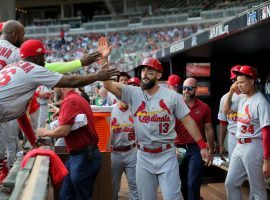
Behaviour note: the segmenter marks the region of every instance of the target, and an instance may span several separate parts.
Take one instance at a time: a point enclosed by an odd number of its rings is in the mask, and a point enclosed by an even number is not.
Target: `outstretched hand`
[[[101,53],[99,52],[95,52],[90,54],[85,54],[81,57],[80,61],[81,61],[82,66],[86,66],[91,65],[91,64],[96,62],[100,59],[101,55]]]
[[[100,53],[102,58],[107,58],[109,55],[111,51],[112,47],[113,46],[109,46],[108,42],[106,37],[103,36],[99,39],[98,44],[98,50]]]
[[[104,81],[112,79],[110,78],[114,76],[115,76],[120,72],[115,68],[102,68],[97,72],[98,80],[100,81]]]

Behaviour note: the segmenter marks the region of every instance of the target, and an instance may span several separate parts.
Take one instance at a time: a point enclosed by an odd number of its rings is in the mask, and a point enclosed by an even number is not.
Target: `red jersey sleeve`
[[[75,118],[78,113],[79,115],[77,106],[74,102],[70,101],[63,101],[61,105],[58,121],[59,121],[59,125],[73,125],[74,123]]]

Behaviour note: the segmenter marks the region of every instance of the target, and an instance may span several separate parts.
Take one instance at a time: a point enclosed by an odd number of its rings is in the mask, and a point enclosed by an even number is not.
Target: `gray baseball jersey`
[[[109,92],[107,97],[107,101],[106,105],[109,106],[111,106],[117,103],[118,100],[116,96],[113,94]]]
[[[6,66],[5,68],[0,71],[0,122],[5,122],[20,117],[25,111],[27,107],[28,103],[32,96],[35,91],[39,85],[44,85],[50,88],[54,86],[59,82],[63,75],[49,71],[49,70],[41,66],[36,65],[36,64],[24,61],[20,61]]]
[[[136,139],[135,137],[134,122],[130,108],[128,110],[124,111],[120,110],[118,105],[116,103],[113,107],[111,114],[111,143],[113,147],[126,146],[128,146],[135,143]]]
[[[182,95],[170,90],[163,87],[159,87],[158,91],[152,96],[149,95],[139,87],[133,86],[123,86],[122,91],[122,100],[131,106],[132,114],[133,112],[135,130],[138,142],[140,145],[151,146],[160,146],[161,144],[174,142],[172,141],[176,138],[176,133],[174,129],[175,125],[175,118],[180,119],[184,118],[189,112],[189,110],[183,99]]]
[[[266,99],[261,92],[257,91],[252,97],[246,98],[246,95],[240,95],[237,102],[238,102],[237,123],[237,135],[235,135],[239,138],[262,138],[261,128],[265,127],[270,125],[270,107],[269,103]]]
[[[227,121],[228,123],[227,130],[228,132],[236,134],[237,126],[237,112],[233,112],[227,115],[222,111],[224,102],[227,97],[227,94],[226,94],[221,98],[219,108],[218,119],[222,121]],[[234,93],[232,97],[232,108],[238,107],[237,106],[237,99],[239,96],[238,94]]]
[[[45,86],[38,86],[37,90],[35,91],[42,92],[50,92],[51,90]],[[43,98],[39,97],[37,97],[37,102],[41,105],[47,104],[48,103],[48,99]]]
[[[19,48],[16,47],[9,42],[10,41],[0,39],[0,70],[7,65],[20,60]]]

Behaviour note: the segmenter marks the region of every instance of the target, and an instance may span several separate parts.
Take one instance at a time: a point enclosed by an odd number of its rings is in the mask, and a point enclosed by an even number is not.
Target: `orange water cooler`
[[[99,144],[98,142],[99,150],[102,152],[110,152],[110,144],[109,146],[110,140],[110,123],[111,113],[112,107],[106,106],[101,106],[103,107],[97,106],[91,106],[93,112],[94,118],[94,125],[99,137]]]

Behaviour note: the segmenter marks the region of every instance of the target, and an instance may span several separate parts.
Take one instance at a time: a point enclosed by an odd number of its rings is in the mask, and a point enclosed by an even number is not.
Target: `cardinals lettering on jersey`
[[[117,119],[115,118],[114,117],[111,123],[111,127],[112,131],[114,134],[121,133],[133,133],[135,132],[133,122],[132,122],[133,120],[131,116],[129,116],[129,119],[131,123],[119,124],[117,123]]]
[[[8,59],[12,53],[12,50],[5,47],[1,47],[0,45],[0,56],[4,57]]]
[[[146,105],[146,104],[143,100],[140,106],[138,108],[134,115],[135,116],[139,117],[139,121],[143,123],[156,122],[169,122],[170,120],[171,111],[170,111],[168,107],[164,102],[162,98],[159,102],[159,105],[161,109],[154,111],[149,112],[145,111]],[[165,116],[164,114],[165,112]]]

